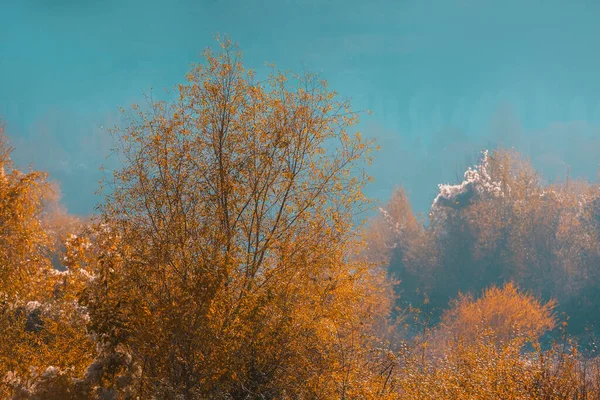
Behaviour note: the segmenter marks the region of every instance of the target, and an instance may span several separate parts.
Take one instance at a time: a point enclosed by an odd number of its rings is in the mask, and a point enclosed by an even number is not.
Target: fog
[[[99,199],[93,195],[110,145],[107,129],[120,121],[118,108],[141,102],[152,87],[155,93],[182,81],[190,63],[200,61],[202,49],[214,44],[214,34],[227,34],[241,45],[248,66],[266,74],[265,62],[274,62],[279,68],[320,72],[341,95],[353,98],[354,109],[373,111],[371,116],[365,114],[359,128],[382,146],[370,171],[377,181],[368,188],[368,194],[385,202],[395,185],[404,185],[417,211],[426,213],[440,183],[453,182],[483,148],[514,147],[530,159],[546,180],[553,181],[565,176],[595,178],[598,167],[600,104],[599,58],[593,50],[600,29],[593,18],[600,6],[594,1],[566,5],[562,2],[517,1],[499,2],[462,0],[413,2],[380,1],[372,2],[345,1],[261,2],[254,5],[231,0],[177,1],[167,8],[154,1],[46,2],[30,0],[3,7],[0,28],[0,111],[16,149],[15,161],[43,168],[62,184],[64,201],[72,213],[89,214]]]

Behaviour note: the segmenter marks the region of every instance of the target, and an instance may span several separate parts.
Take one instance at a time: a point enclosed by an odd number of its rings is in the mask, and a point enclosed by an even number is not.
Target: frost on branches
[[[389,230],[393,235],[393,239],[390,244],[386,244],[389,249],[395,249],[398,245],[398,241],[397,237],[398,237],[402,234],[405,227],[400,221],[395,221],[394,219],[386,209],[379,207],[379,210]]]
[[[504,195],[501,182],[493,180],[490,173],[490,153],[486,150],[482,152],[482,158],[479,164],[473,168],[469,167],[464,174],[464,181],[459,184],[439,184],[439,192],[433,202],[430,215],[434,219],[439,216],[440,212],[445,208],[460,209],[470,204],[478,198],[502,197]]]

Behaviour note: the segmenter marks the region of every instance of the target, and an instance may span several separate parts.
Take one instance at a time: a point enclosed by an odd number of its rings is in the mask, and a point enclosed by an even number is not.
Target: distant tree
[[[493,286],[485,290],[480,298],[475,300],[472,295],[461,295],[451,303],[451,307],[443,315],[438,334],[440,338],[453,342],[460,341],[471,343],[485,330],[489,330],[489,334],[499,342],[507,342],[517,337],[534,340],[544,333],[554,328],[555,322],[553,311],[555,302],[543,303],[530,294],[520,292],[514,284],[509,283],[500,288]]]
[[[395,279],[400,279],[397,286],[399,303],[406,305],[422,302],[422,295],[416,293],[417,288],[421,294],[432,288],[433,275],[437,262],[437,249],[432,237],[414,213],[406,192],[403,188],[396,188],[387,204],[379,210],[379,214],[371,220],[365,231],[366,248],[362,254],[367,260],[380,264],[387,265],[389,274]]]
[[[486,400],[504,399],[511,400],[565,399],[596,399],[600,393],[599,377],[597,368],[599,360],[583,361],[574,348],[557,345],[548,350],[541,350],[538,343],[534,341],[535,351],[524,350],[524,344],[528,341],[523,337],[516,337],[499,343],[496,336],[488,329],[482,329],[480,333],[469,342],[459,340],[449,347],[437,359],[428,358],[423,361],[418,355],[418,351],[405,345],[396,358],[395,368],[388,380],[388,386],[393,388],[398,399],[420,400],[425,399],[463,399]]]
[[[399,347],[399,351],[389,356],[387,386],[400,399],[474,399],[478,400],[507,399],[594,399],[600,395],[599,357],[582,357],[575,342],[566,336],[548,346],[542,346],[538,340],[539,335],[554,326],[553,303],[542,303],[534,297],[519,291],[514,285],[509,284],[502,288],[493,287],[486,290],[482,297],[476,300],[470,296],[459,296],[436,329],[437,333],[425,340],[406,340]]]
[[[542,350],[537,339],[541,334],[554,327],[553,303],[543,303],[531,295],[521,292],[511,283],[501,288],[489,287],[478,300],[470,295],[462,295],[452,302],[450,309],[445,312],[441,321],[427,340],[407,340],[400,348],[395,358],[397,370],[389,380],[391,386],[395,387],[398,398],[407,399],[517,399],[553,398],[559,392],[568,399],[588,384],[577,369],[579,360],[576,354],[565,347]],[[597,385],[589,385],[590,389],[597,390]]]
[[[365,232],[365,237],[367,241],[367,245],[363,253],[364,257],[374,262],[383,263],[387,263],[394,257],[396,252],[405,250],[411,247],[409,241],[417,239],[415,238],[425,230],[414,214],[407,196],[403,188],[396,188],[393,192],[392,197],[384,207],[379,209],[380,213],[371,221]]]
[[[485,151],[477,165],[466,169],[462,183],[440,185],[438,194],[431,207],[429,226],[416,224],[404,195],[394,194],[388,206],[371,223],[369,233],[369,258],[376,259],[374,253],[388,262],[388,268],[400,281],[401,304],[408,305],[419,304],[419,295],[429,300],[429,309],[442,310],[449,300],[459,293],[476,293],[491,285],[501,285],[512,280],[522,288],[546,300],[554,298],[572,315],[575,329],[583,329],[584,323],[597,323],[600,313],[595,305],[598,299],[594,288],[598,287],[600,250],[598,185],[570,180],[560,184],[544,185],[532,165],[514,150],[498,149],[489,152]],[[392,205],[403,212],[390,212]]]

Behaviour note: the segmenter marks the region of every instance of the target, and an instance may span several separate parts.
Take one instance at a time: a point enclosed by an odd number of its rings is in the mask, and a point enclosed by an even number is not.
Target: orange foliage
[[[361,190],[368,178],[358,166],[368,159],[370,144],[347,131],[357,120],[357,115],[314,75],[287,77],[275,72],[264,82],[255,82],[252,72],[244,69],[239,51],[225,42],[221,54],[206,53],[206,64],[196,66],[188,75],[188,84],[178,87],[179,99],[173,103],[153,102],[146,111],[137,108],[126,130],[115,132],[124,164],[117,172],[101,217],[107,229],[99,231],[98,254],[91,262],[96,278],[83,298],[90,311],[92,329],[99,338],[104,360],[119,358],[122,362],[110,373],[102,373],[94,387],[142,397],[182,398],[339,398],[372,397],[377,377],[371,368],[375,329],[385,324],[392,298],[384,272],[354,257],[361,244],[353,228],[353,216],[367,205]],[[116,384],[121,377],[131,382],[124,388]]]
[[[535,339],[545,332],[554,328],[555,322],[553,314],[554,302],[544,304],[531,295],[520,292],[512,282],[500,288],[493,286],[485,290],[480,298],[476,300],[470,295],[461,295],[451,303],[451,308],[443,314],[439,335],[446,340],[460,340],[470,343],[474,342],[483,330],[488,329],[498,342],[507,342],[518,337]]]
[[[11,150],[0,126],[0,325],[2,329],[2,339],[0,343],[0,375],[3,379],[0,388],[0,395],[4,398],[15,396],[19,398],[33,395],[40,382],[46,375],[58,372],[67,379],[81,377],[94,356],[93,346],[86,334],[84,316],[74,300],[75,293],[69,290],[56,290],[73,278],[55,273],[51,266],[50,255],[54,243],[42,225],[44,207],[50,190],[43,173],[33,172],[24,173],[15,169],[9,158]]]

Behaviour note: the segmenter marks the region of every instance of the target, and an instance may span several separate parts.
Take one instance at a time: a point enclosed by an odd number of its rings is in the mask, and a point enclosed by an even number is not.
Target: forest
[[[476,163],[465,170],[463,182],[440,185],[428,215],[415,215],[405,191],[399,186],[386,204],[379,206],[364,194],[369,162],[378,155],[376,143],[355,132],[360,114],[317,74],[286,74],[276,70],[261,80],[243,65],[241,51],[225,39],[186,75],[187,82],[174,88],[171,100],[153,100],[121,110],[124,123],[111,129],[118,168],[105,172],[101,186],[102,200],[92,217],[71,216],[61,203],[59,186],[45,172],[14,165],[7,133],[0,129],[0,355],[0,398],[12,399],[600,399],[600,361],[595,344],[600,313],[600,185],[571,179],[549,185],[516,149],[484,149]]]

